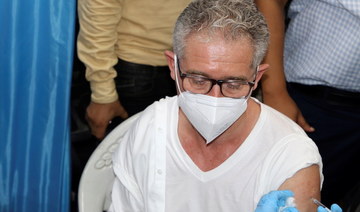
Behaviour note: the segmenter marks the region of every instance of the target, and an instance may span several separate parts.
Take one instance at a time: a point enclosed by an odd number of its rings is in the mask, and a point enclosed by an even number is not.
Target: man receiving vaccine
[[[262,196],[274,190],[291,190],[296,202],[296,208],[290,207],[284,210],[297,209],[302,212],[314,212],[318,208],[310,199],[320,199],[320,191],[323,179],[321,158],[315,144],[295,122],[250,96],[269,65],[261,63],[267,50],[269,34],[265,20],[251,0],[195,0],[183,11],[177,20],[173,35],[174,50],[165,52],[171,74],[177,86],[178,95],[157,101],[144,110],[122,139],[117,150],[113,156],[113,165],[116,176],[112,192],[112,203],[110,211],[189,212],[252,212],[276,212],[279,205],[285,207],[285,201],[278,202],[275,196],[273,203],[260,202]],[[270,205],[271,210],[263,208]]]

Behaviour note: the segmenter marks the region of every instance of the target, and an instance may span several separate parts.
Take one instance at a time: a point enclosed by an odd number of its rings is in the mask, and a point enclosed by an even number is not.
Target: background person
[[[109,122],[116,117],[126,118],[142,110],[154,101],[166,96],[172,96],[176,94],[175,86],[169,75],[169,70],[163,52],[172,49],[171,35],[176,18],[191,0],[161,0],[153,1],[141,0],[133,1],[127,0],[123,1],[119,0],[102,1],[90,0],[78,0],[78,9],[80,28],[77,41],[78,57],[86,65],[86,79],[90,82],[91,94],[91,101],[87,109],[87,120],[92,133],[99,139],[103,138]]]

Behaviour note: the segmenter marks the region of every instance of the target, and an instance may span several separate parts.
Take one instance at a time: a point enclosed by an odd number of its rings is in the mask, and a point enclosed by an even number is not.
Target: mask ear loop
[[[174,57],[175,75],[176,87],[178,91],[178,92],[180,96],[182,92],[181,92],[179,83],[179,79],[178,74],[179,74],[178,67],[178,63],[177,56],[175,53]]]

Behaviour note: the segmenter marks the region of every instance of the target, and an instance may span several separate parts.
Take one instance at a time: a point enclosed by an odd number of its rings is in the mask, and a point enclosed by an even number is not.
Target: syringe
[[[326,211],[330,212],[332,211],[323,204],[321,202],[314,198],[311,198],[311,199],[313,202],[314,203],[319,206],[323,206],[321,207],[325,208]]]

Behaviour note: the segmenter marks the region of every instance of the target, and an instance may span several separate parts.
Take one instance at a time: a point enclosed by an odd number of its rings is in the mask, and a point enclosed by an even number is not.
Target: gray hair
[[[254,55],[252,63],[253,68],[260,64],[264,57],[268,46],[269,34],[266,22],[262,14],[260,13],[252,0],[195,0],[189,4],[180,15],[177,20],[174,31],[173,38],[174,52],[180,58],[184,56],[184,48],[186,48],[186,39],[193,33],[205,32],[210,36],[215,32],[221,32],[225,39],[231,41],[236,41],[245,38],[249,40],[254,48]]]

